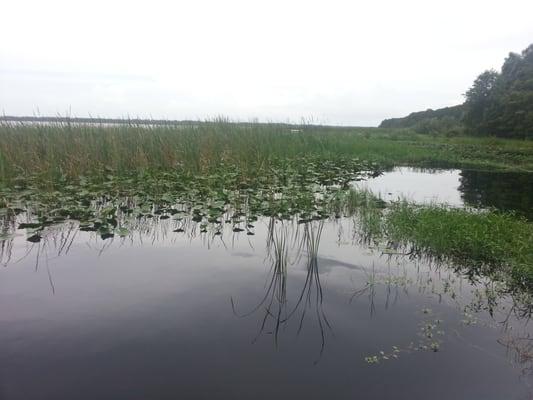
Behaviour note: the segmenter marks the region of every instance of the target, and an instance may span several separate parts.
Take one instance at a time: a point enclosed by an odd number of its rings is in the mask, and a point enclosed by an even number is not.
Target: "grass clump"
[[[505,274],[511,277],[513,281],[521,286],[533,287],[533,224],[525,220],[508,213],[485,212],[439,206],[417,206],[403,201],[392,205],[384,217],[384,226],[389,240],[412,245],[415,251],[449,261],[461,267],[471,275],[482,274]]]

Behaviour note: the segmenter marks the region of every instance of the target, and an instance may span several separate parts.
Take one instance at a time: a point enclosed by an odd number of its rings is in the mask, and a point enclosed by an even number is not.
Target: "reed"
[[[251,178],[268,174],[269,168],[280,160],[309,156],[328,161],[340,156],[362,159],[373,162],[384,168],[405,164],[425,166],[437,165],[508,169],[533,171],[533,142],[484,138],[449,138],[420,135],[407,131],[366,128],[331,127],[324,126],[247,123],[231,123],[227,119],[178,125],[155,126],[119,124],[111,126],[101,125],[54,123],[44,124],[0,123],[0,182],[8,184],[18,177],[32,175],[54,180],[101,174],[106,170],[121,174],[151,170],[171,171],[177,169],[196,174],[210,174],[228,166]]]
[[[533,287],[533,223],[509,213],[473,210],[436,205],[419,206],[405,202],[399,202],[390,206],[384,216],[383,227],[388,240],[410,246],[413,252],[427,254],[446,261],[450,261],[471,276],[479,274],[510,276],[514,282],[520,286]]]

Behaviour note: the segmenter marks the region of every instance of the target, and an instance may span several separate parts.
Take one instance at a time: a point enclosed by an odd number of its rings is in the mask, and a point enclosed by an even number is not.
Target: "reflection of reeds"
[[[286,224],[281,223],[280,229],[275,229],[276,221],[271,219],[269,223],[269,239],[267,243],[270,248],[269,254],[273,262],[271,269],[272,277],[265,298],[265,314],[261,326],[261,332],[263,331],[267,322],[268,318],[273,318],[275,322],[274,336],[276,345],[278,344],[279,331],[282,323],[286,318],[287,294],[287,266],[289,254],[288,237],[288,228]]]
[[[303,327],[305,319],[309,309],[313,309],[319,329],[321,338],[320,355],[323,351],[325,346],[325,329],[331,327],[322,308],[323,300],[323,293],[320,280],[318,262],[318,254],[319,244],[324,224],[323,221],[314,221],[299,225],[295,225],[290,222],[282,222],[271,219],[268,226],[267,250],[272,263],[269,280],[266,286],[266,293],[256,307],[250,311],[239,316],[243,317],[250,315],[262,309],[265,311],[261,321],[259,332],[254,341],[258,339],[265,331],[270,321],[273,325],[272,332],[276,346],[278,346],[280,333],[293,316],[299,315],[297,333],[299,335]],[[307,253],[306,272],[306,278],[293,307],[288,307],[287,284],[287,275],[291,250],[293,250],[294,262],[302,257],[303,253]],[[235,304],[232,298],[232,306],[235,313]],[[303,225],[303,234],[299,233]]]
[[[368,295],[371,316],[375,314],[376,297],[381,294],[380,285],[385,291],[385,308],[397,301],[402,289],[407,296],[407,288],[412,287],[421,295],[435,297],[439,302],[450,301],[457,305],[459,310],[474,315],[487,312],[506,334],[515,321],[527,321],[533,313],[533,300],[531,293],[517,289],[512,290],[503,282],[495,282],[487,277],[471,276],[459,268],[450,268],[446,262],[427,254],[408,251],[410,245],[399,242],[385,243],[386,249],[377,248],[376,253],[389,264],[389,272],[373,268],[366,271],[358,290],[352,291],[352,299]],[[283,331],[289,327],[288,323],[292,319],[298,335],[310,318],[317,323],[321,338],[320,355],[324,351],[327,330],[331,328],[323,308],[323,291],[319,270],[318,253],[324,225],[331,222],[313,220],[298,224],[294,220],[265,219],[268,227],[266,244],[268,260],[271,266],[265,286],[265,292],[256,307],[242,316],[261,313],[260,329],[254,341],[264,333],[271,333],[277,346]],[[46,226],[41,233],[43,238],[37,243],[24,242],[27,246],[12,246],[17,239],[0,240],[0,261],[4,264],[14,264],[29,256],[35,256],[35,269],[39,268],[48,274],[51,290],[55,289],[48,260],[67,254],[73,244],[83,234],[90,235],[89,245],[97,248],[99,254],[112,246],[139,245],[146,241],[152,242],[201,239],[208,249],[216,239],[227,248],[222,238],[229,234],[233,240],[251,239],[244,232],[236,233],[230,213],[206,228],[185,215],[177,214],[175,218],[162,219],[156,215],[131,218],[128,214],[117,213],[118,228],[125,227],[129,233],[124,237],[117,235],[112,239],[101,240],[98,232],[80,233],[78,223],[66,222],[61,225]],[[291,265],[305,262],[305,279],[301,288],[295,293],[290,292],[288,275]],[[354,232],[361,222],[357,219],[339,218],[334,221],[339,226],[338,241],[343,243],[345,232]],[[416,263],[409,265],[409,275],[404,268],[403,275],[390,268],[392,262],[408,259]],[[527,359],[531,354],[531,346],[521,352],[522,359]],[[10,230],[13,224],[11,218],[7,223]],[[515,348],[519,345],[514,341],[511,347]],[[235,312],[235,305],[232,298],[232,305]]]
[[[15,217],[7,208],[5,213],[0,214],[0,264],[7,265],[11,261],[13,246],[13,242],[15,227]]]
[[[497,340],[501,344],[506,348],[508,355],[513,358],[514,362],[521,365],[522,371],[524,374],[533,372],[533,338],[528,335],[522,337],[511,333]]]
[[[13,247],[13,238],[8,238],[10,239],[0,240],[0,264],[7,266],[10,262],[12,257]]]
[[[273,331],[274,339],[277,347],[279,336],[279,331],[283,323],[286,319],[287,293],[287,266],[289,255],[289,249],[288,226],[281,221],[277,221],[272,218],[268,224],[267,247],[267,253],[272,262],[270,273],[270,278],[266,286],[266,290],[265,294],[259,303],[251,310],[244,314],[237,314],[233,298],[231,298],[231,302],[234,313],[242,317],[249,316],[263,308],[265,312],[263,317],[258,335],[254,340],[254,343],[264,331],[270,317],[276,322]]]
[[[370,309],[370,315],[373,316],[375,312],[375,297],[376,291],[375,293],[376,286],[378,282],[376,279],[376,274],[374,265],[373,264],[371,273],[369,273],[365,270],[363,270],[366,276],[366,281],[364,285],[360,288],[354,291],[350,297],[349,302],[352,303],[354,299],[358,298],[367,292],[369,301]]]
[[[301,331],[308,308],[314,309],[321,336],[321,344],[320,355],[322,355],[325,345],[325,327],[332,329],[323,309],[323,292],[320,280],[318,261],[318,251],[320,240],[325,222],[320,221],[316,227],[311,223],[305,224],[304,237],[308,256],[307,265],[307,273],[305,282],[299,298],[293,310],[289,316],[296,312],[301,305],[303,305],[299,322],[298,333]]]

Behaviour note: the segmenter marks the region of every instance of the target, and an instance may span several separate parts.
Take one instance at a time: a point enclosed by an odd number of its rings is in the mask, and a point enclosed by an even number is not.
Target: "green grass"
[[[415,252],[429,255],[452,263],[472,275],[480,274],[493,276],[501,275],[510,277],[514,283],[520,286],[533,287],[533,224],[525,219],[518,218],[508,213],[484,212],[433,205],[427,206],[419,206],[403,202],[392,204],[383,217],[383,229],[388,240],[406,245],[413,245]]]
[[[154,127],[121,125],[110,127],[82,125],[78,126],[64,124],[44,125],[0,124],[0,182],[7,185],[16,177],[34,175],[50,180],[100,174],[107,168],[118,174],[127,174],[147,170],[171,171],[177,168],[196,174],[211,174],[228,164],[246,178],[253,178],[268,174],[269,168],[280,160],[311,156],[317,159],[329,160],[340,156],[360,159],[377,163],[384,168],[400,165],[425,166],[461,166],[529,171],[533,171],[533,142],[484,138],[451,138],[418,135],[408,131],[367,128],[351,128],[307,126],[293,127],[282,124],[240,124],[217,121],[172,127]],[[291,132],[294,127],[300,131]]]

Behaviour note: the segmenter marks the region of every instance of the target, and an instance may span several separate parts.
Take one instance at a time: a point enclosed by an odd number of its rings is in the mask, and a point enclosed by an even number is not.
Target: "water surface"
[[[511,211],[533,220],[533,173],[450,169],[422,169],[407,167],[398,167],[375,178],[356,183],[359,188],[366,188],[379,195],[386,201],[404,199],[422,204],[437,203],[446,203],[452,206],[467,206],[483,208],[493,208],[503,211]]]
[[[0,399],[200,399],[299,398],[322,399],[526,399],[532,394],[528,338],[533,332],[527,322],[528,309],[499,291],[499,285],[481,278],[474,284],[450,267],[403,255],[404,250],[386,248],[363,242],[357,233],[357,221],[346,219],[301,224],[261,219],[255,224],[253,236],[225,229],[221,236],[189,229],[182,233],[174,233],[171,219],[124,237],[104,240],[91,233],[77,231],[75,224],[50,229],[44,241],[32,244],[17,236],[2,253],[3,266],[0,273]]]

